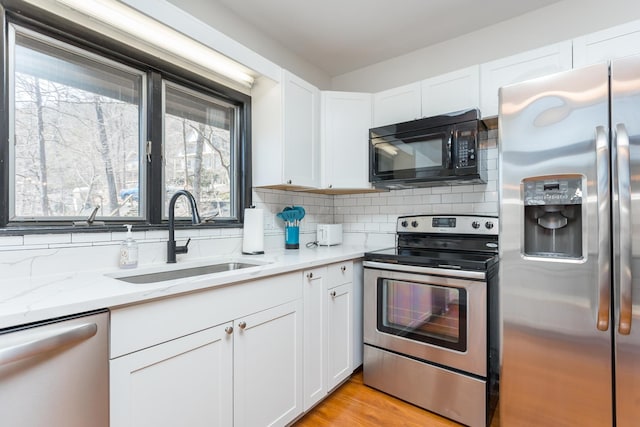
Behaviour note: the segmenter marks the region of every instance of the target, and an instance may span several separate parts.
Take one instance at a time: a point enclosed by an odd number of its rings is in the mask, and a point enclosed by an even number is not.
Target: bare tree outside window
[[[175,191],[183,188],[189,190],[196,199],[202,217],[230,217],[235,213],[231,211],[233,205],[232,200],[231,183],[233,175],[231,168],[232,134],[235,122],[235,108],[212,98],[197,94],[173,84],[165,84],[164,144],[165,172],[165,215],[168,208],[168,200]],[[177,216],[190,216],[188,206],[178,204],[176,211]]]
[[[138,204],[140,183],[140,103],[143,75],[111,67],[42,40],[17,35],[15,50],[15,72],[13,77],[14,161],[13,217],[53,219],[85,217],[98,207],[98,217],[141,217]]]

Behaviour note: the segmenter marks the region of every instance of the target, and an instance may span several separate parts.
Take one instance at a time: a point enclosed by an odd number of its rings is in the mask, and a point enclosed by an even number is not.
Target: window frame
[[[239,119],[237,141],[238,150],[232,159],[233,165],[234,206],[235,216],[217,219],[198,226],[210,228],[242,227],[244,208],[251,206],[251,97],[187,69],[183,68],[101,35],[74,22],[56,15],[52,15],[19,0],[0,0],[0,12],[2,16],[1,53],[3,61],[0,94],[2,108],[0,130],[0,235],[17,235],[45,233],[92,232],[121,231],[124,223],[134,224],[136,230],[165,229],[168,221],[163,216],[163,120],[162,89],[165,82],[183,87],[206,96],[237,106]],[[140,124],[141,132],[146,132],[146,138],[141,138],[140,169],[140,187],[146,185],[146,195],[139,217],[123,217],[105,221],[105,225],[74,226],[72,219],[55,218],[39,221],[10,221],[10,186],[13,180],[10,174],[11,151],[8,143],[10,134],[9,109],[10,96],[8,28],[9,23],[81,49],[106,60],[146,73],[146,107]],[[177,227],[191,227],[191,220],[176,218]]]

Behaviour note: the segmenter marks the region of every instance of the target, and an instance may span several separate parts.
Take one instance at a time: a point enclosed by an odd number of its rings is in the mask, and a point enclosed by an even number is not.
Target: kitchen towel
[[[242,253],[251,255],[264,253],[264,214],[263,209],[252,207],[244,210],[243,248],[242,249]]]

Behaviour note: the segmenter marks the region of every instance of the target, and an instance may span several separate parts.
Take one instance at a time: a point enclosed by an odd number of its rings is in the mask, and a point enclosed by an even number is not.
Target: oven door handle
[[[438,268],[389,263],[370,261],[364,261],[362,265],[366,268],[412,273],[445,276],[453,276],[461,278],[481,280],[485,280],[485,272],[481,271],[471,271],[449,268]]]

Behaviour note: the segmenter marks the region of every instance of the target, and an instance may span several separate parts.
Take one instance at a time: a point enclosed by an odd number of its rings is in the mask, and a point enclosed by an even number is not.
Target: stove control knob
[[[401,226],[405,228],[408,226],[408,222],[405,220],[401,222]]]
[[[485,224],[485,227],[490,230],[490,228],[491,230],[494,226],[493,222],[489,221],[488,220]]]
[[[472,223],[472,227],[475,229],[479,229],[481,224],[480,223],[479,221],[473,221]]]
[[[412,221],[411,225],[415,228],[418,227],[418,222],[416,221]]]

